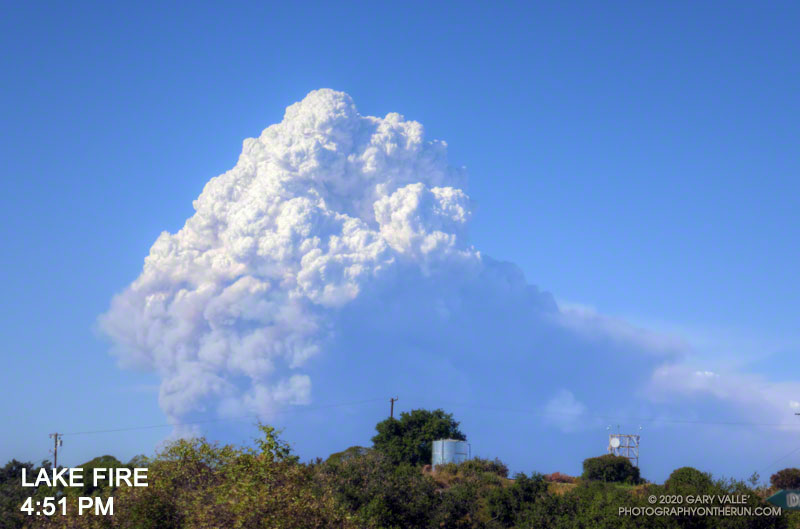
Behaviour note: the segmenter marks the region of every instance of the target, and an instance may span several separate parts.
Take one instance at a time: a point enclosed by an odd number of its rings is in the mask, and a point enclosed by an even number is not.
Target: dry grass
[[[565,494],[577,487],[577,483],[567,483],[550,482],[548,485],[548,492],[554,495],[560,496]]]

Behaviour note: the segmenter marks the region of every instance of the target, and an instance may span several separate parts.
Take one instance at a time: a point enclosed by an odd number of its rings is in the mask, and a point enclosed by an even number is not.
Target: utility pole
[[[63,434],[57,433],[58,432],[50,434],[48,436],[54,440],[54,447],[52,451],[54,458],[53,468],[56,469],[58,468],[57,463],[57,457],[58,447],[64,444],[63,443],[62,439]]]
[[[395,398],[390,398],[390,418],[394,418],[393,417],[394,401],[395,402],[400,399],[397,397],[393,397]]]

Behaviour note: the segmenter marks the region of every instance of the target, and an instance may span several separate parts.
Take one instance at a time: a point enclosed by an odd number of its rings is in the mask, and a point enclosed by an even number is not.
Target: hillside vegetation
[[[440,411],[417,410],[378,425],[373,447],[355,447],[312,462],[301,463],[272,427],[260,425],[261,436],[252,448],[216,444],[201,438],[174,441],[150,459],[140,456],[126,466],[149,466],[149,487],[34,489],[20,487],[20,469],[37,470],[29,463],[9,462],[0,474],[0,529],[29,527],[62,528],[199,529],[210,528],[336,528],[340,529],[473,528],[772,528],[800,527],[796,513],[784,513],[779,516],[620,516],[620,507],[650,507],[650,495],[748,495],[747,507],[767,506],[763,498],[772,490],[733,480],[720,480],[691,467],[677,469],[664,484],[646,483],[627,459],[606,455],[584,461],[584,474],[578,478],[557,473],[546,476],[539,473],[508,475],[508,468],[499,460],[472,459],[463,463],[442,465],[432,470],[420,444],[451,432],[465,438],[451,416]],[[28,516],[18,510],[25,498],[33,494],[37,498],[66,495],[70,501],[68,515]],[[77,515],[76,496],[114,497],[114,516]],[[792,484],[800,472],[790,468],[772,477],[782,484]],[[89,461],[85,466],[124,466],[109,455]]]

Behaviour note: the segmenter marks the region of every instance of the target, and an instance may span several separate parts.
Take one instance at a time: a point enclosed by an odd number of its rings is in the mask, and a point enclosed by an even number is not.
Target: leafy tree
[[[535,473],[529,477],[523,473],[515,475],[514,484],[507,488],[500,488],[489,491],[487,500],[488,506],[488,513],[492,520],[496,521],[504,527],[514,527],[522,518],[530,518],[530,511],[536,503],[547,495],[547,484],[544,479],[543,475]]]
[[[257,445],[261,452],[261,457],[270,462],[296,462],[300,459],[292,454],[291,447],[288,443],[280,439],[280,432],[273,427],[259,422],[256,426],[263,435],[255,440]]]
[[[131,458],[131,459],[126,465],[127,467],[132,468],[144,468],[148,467],[151,461],[148,457],[143,454],[139,454]]]
[[[432,477],[439,488],[438,502],[433,517],[433,526],[441,528],[483,528],[491,520],[487,498],[495,490],[499,490],[509,485],[507,466],[497,459],[493,461],[485,459],[475,458],[458,464],[452,463],[438,466]]]
[[[554,506],[551,502],[544,505],[551,507],[546,511],[540,510],[530,513],[538,515],[539,524],[529,524],[533,527],[567,527],[601,529],[614,529],[644,527],[675,527],[669,518],[620,516],[619,511],[620,507],[645,506],[642,500],[617,483],[594,481],[583,482],[566,494]]]
[[[83,468],[83,486],[75,491],[70,491],[75,493],[79,496],[89,496],[98,491],[104,491],[108,488],[108,492],[112,492],[116,488],[108,486],[108,481],[99,480],[98,485],[94,487],[94,468],[117,468],[125,466],[121,462],[111,455],[103,455],[77,466]],[[106,478],[109,474],[105,474]]]
[[[482,513],[483,498],[480,483],[472,480],[466,480],[454,484],[445,489],[440,491],[432,517],[432,526],[445,529],[458,529],[484,528],[487,517]]]
[[[334,453],[329,456],[326,462],[338,462],[352,458],[356,457],[360,457],[366,455],[372,449],[359,446],[352,446],[343,451]]]
[[[68,509],[67,516],[55,516],[28,522],[36,527],[59,529],[96,529],[104,528],[145,529],[199,528],[206,529],[222,527],[242,528],[277,527],[284,529],[298,529],[334,527],[342,529],[355,529],[354,525],[343,511],[335,505],[332,489],[316,491],[313,485],[315,472],[312,466],[300,464],[291,452],[289,445],[281,440],[274,429],[265,426],[255,448],[242,448],[210,442],[203,438],[181,439],[169,444],[148,462],[148,487],[119,487],[114,492],[114,516],[78,516],[76,508]],[[110,491],[100,490],[93,493],[106,498]]]
[[[772,475],[770,478],[770,482],[773,487],[780,489],[800,489],[800,469],[796,468],[785,468]]]
[[[22,472],[24,468],[30,481],[38,471],[31,462],[22,462],[12,459],[0,471],[0,529],[9,529],[22,527],[24,520],[19,510],[24,500],[31,495],[31,489],[22,488],[21,480]]]
[[[126,512],[121,513],[120,528],[125,529],[177,529],[183,526],[183,517],[171,494],[160,488],[148,488],[136,495],[136,501],[131,502],[130,507]]]
[[[436,500],[433,480],[407,463],[395,465],[386,454],[378,451],[367,451],[364,455],[330,460],[320,465],[317,477],[318,491],[332,491],[337,504],[348,512],[354,513],[358,520],[359,527],[394,529],[428,526]]]
[[[413,465],[431,464],[432,454],[432,441],[440,439],[447,439],[466,440],[466,436],[458,429],[459,423],[449,414],[440,409],[432,411],[420,409],[401,413],[399,420],[391,418],[384,420],[376,425],[377,434],[372,438],[375,449],[385,454],[393,463],[398,464],[404,462]]]
[[[431,474],[407,461],[398,463],[384,451],[356,446],[312,464],[302,464],[273,427],[260,425],[261,435],[254,446],[240,447],[209,442],[205,438],[183,439],[170,443],[152,458],[138,458],[127,465],[148,466],[148,487],[102,487],[88,492],[101,498],[114,497],[114,516],[78,516],[73,500],[66,516],[26,517],[18,509],[28,495],[36,500],[62,493],[70,499],[87,492],[79,488],[58,491],[44,486],[33,489],[21,487],[21,469],[36,473],[34,465],[13,460],[0,470],[0,529],[123,529],[240,528],[279,527],[283,529],[401,529],[516,529],[631,528],[687,529],[692,528],[748,529],[800,527],[798,513],[786,513],[781,516],[708,516],[688,513],[678,516],[620,516],[619,507],[648,507],[650,495],[731,495],[743,498],[750,509],[765,505],[763,496],[742,481],[713,479],[711,475],[690,467],[676,469],[663,486],[655,484],[629,485],[640,478],[626,459],[605,456],[584,461],[585,476],[575,485],[557,486],[538,474],[519,474],[509,481],[507,467],[498,460],[473,459],[463,463],[442,465]],[[102,456],[84,464],[84,468],[121,465],[112,456]],[[790,485],[797,469],[786,469],[773,476],[773,484]],[[438,410],[440,420],[453,418]]]
[[[583,471],[582,478],[589,480],[594,480],[612,482],[622,482],[636,484],[641,482],[639,471],[637,467],[633,466],[629,459],[611,454],[607,454],[602,456],[586,459],[583,463]]]
[[[686,498],[691,496],[706,495],[716,496],[732,495],[742,498],[747,498],[746,504],[751,510],[766,505],[763,499],[744,482],[731,479],[727,480],[722,479],[716,480],[710,474],[691,467],[682,467],[673,471],[662,487],[658,487],[648,490],[648,494],[666,494]],[[721,527],[732,529],[779,528],[787,526],[787,517],[779,517],[747,515],[726,517],[703,516],[698,514],[684,514],[670,519],[680,528],[692,528]]]
[[[674,494],[695,494],[709,491],[713,485],[713,481],[711,475],[700,471],[692,467],[681,467],[672,472],[664,484],[667,490]]]

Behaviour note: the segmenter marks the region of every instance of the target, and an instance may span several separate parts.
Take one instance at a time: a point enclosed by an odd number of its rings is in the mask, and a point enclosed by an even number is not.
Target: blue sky
[[[0,21],[3,188],[0,209],[4,259],[0,262],[2,382],[8,396],[0,410],[4,433],[0,459],[40,460],[48,455],[48,434],[163,424],[153,373],[119,369],[95,323],[112,299],[140,274],[144,257],[161,231],[176,232],[193,212],[192,203],[208,180],[235,165],[244,139],[281,120],[285,107],[320,87],[348,92],[364,116],[397,112],[424,125],[426,137],[446,140],[450,164],[467,167],[473,210],[469,241],[487,255],[518,264],[528,280],[566,306],[577,306],[689,344],[686,365],[715,372],[733,369],[742,376],[760,376],[761,386],[798,381],[800,283],[796,277],[800,259],[798,115],[800,9],[792,3],[620,3],[431,5],[427,3],[247,4],[166,5],[144,3],[8,4]],[[579,471],[580,460],[604,445],[605,424],[568,433],[560,468],[481,433],[482,454],[507,458],[520,470]],[[124,458],[151,450],[169,429],[65,437],[64,462],[73,465],[106,451]],[[314,411],[285,418],[286,435],[307,458],[368,441],[371,431],[323,435],[317,444],[302,439],[314,431]],[[744,476],[795,448],[789,437],[779,437],[760,460],[744,466],[732,461],[741,449],[734,444],[700,460],[716,473]],[[701,425],[704,434],[756,443],[764,429]],[[689,418],[712,421],[724,413],[696,398],[672,403]],[[462,412],[473,429],[520,421],[474,408]],[[370,403],[347,410],[371,424],[382,417],[384,403]],[[642,469],[655,480],[684,462],[674,459]],[[345,402],[392,396],[355,390],[339,396]],[[412,406],[411,388],[398,381],[399,407]],[[674,424],[657,426],[682,437],[701,434]],[[226,428],[225,436],[246,438],[253,433],[245,426]],[[469,401],[490,401],[491,388]],[[797,453],[779,466],[800,465]],[[420,398],[420,405],[449,406]]]

